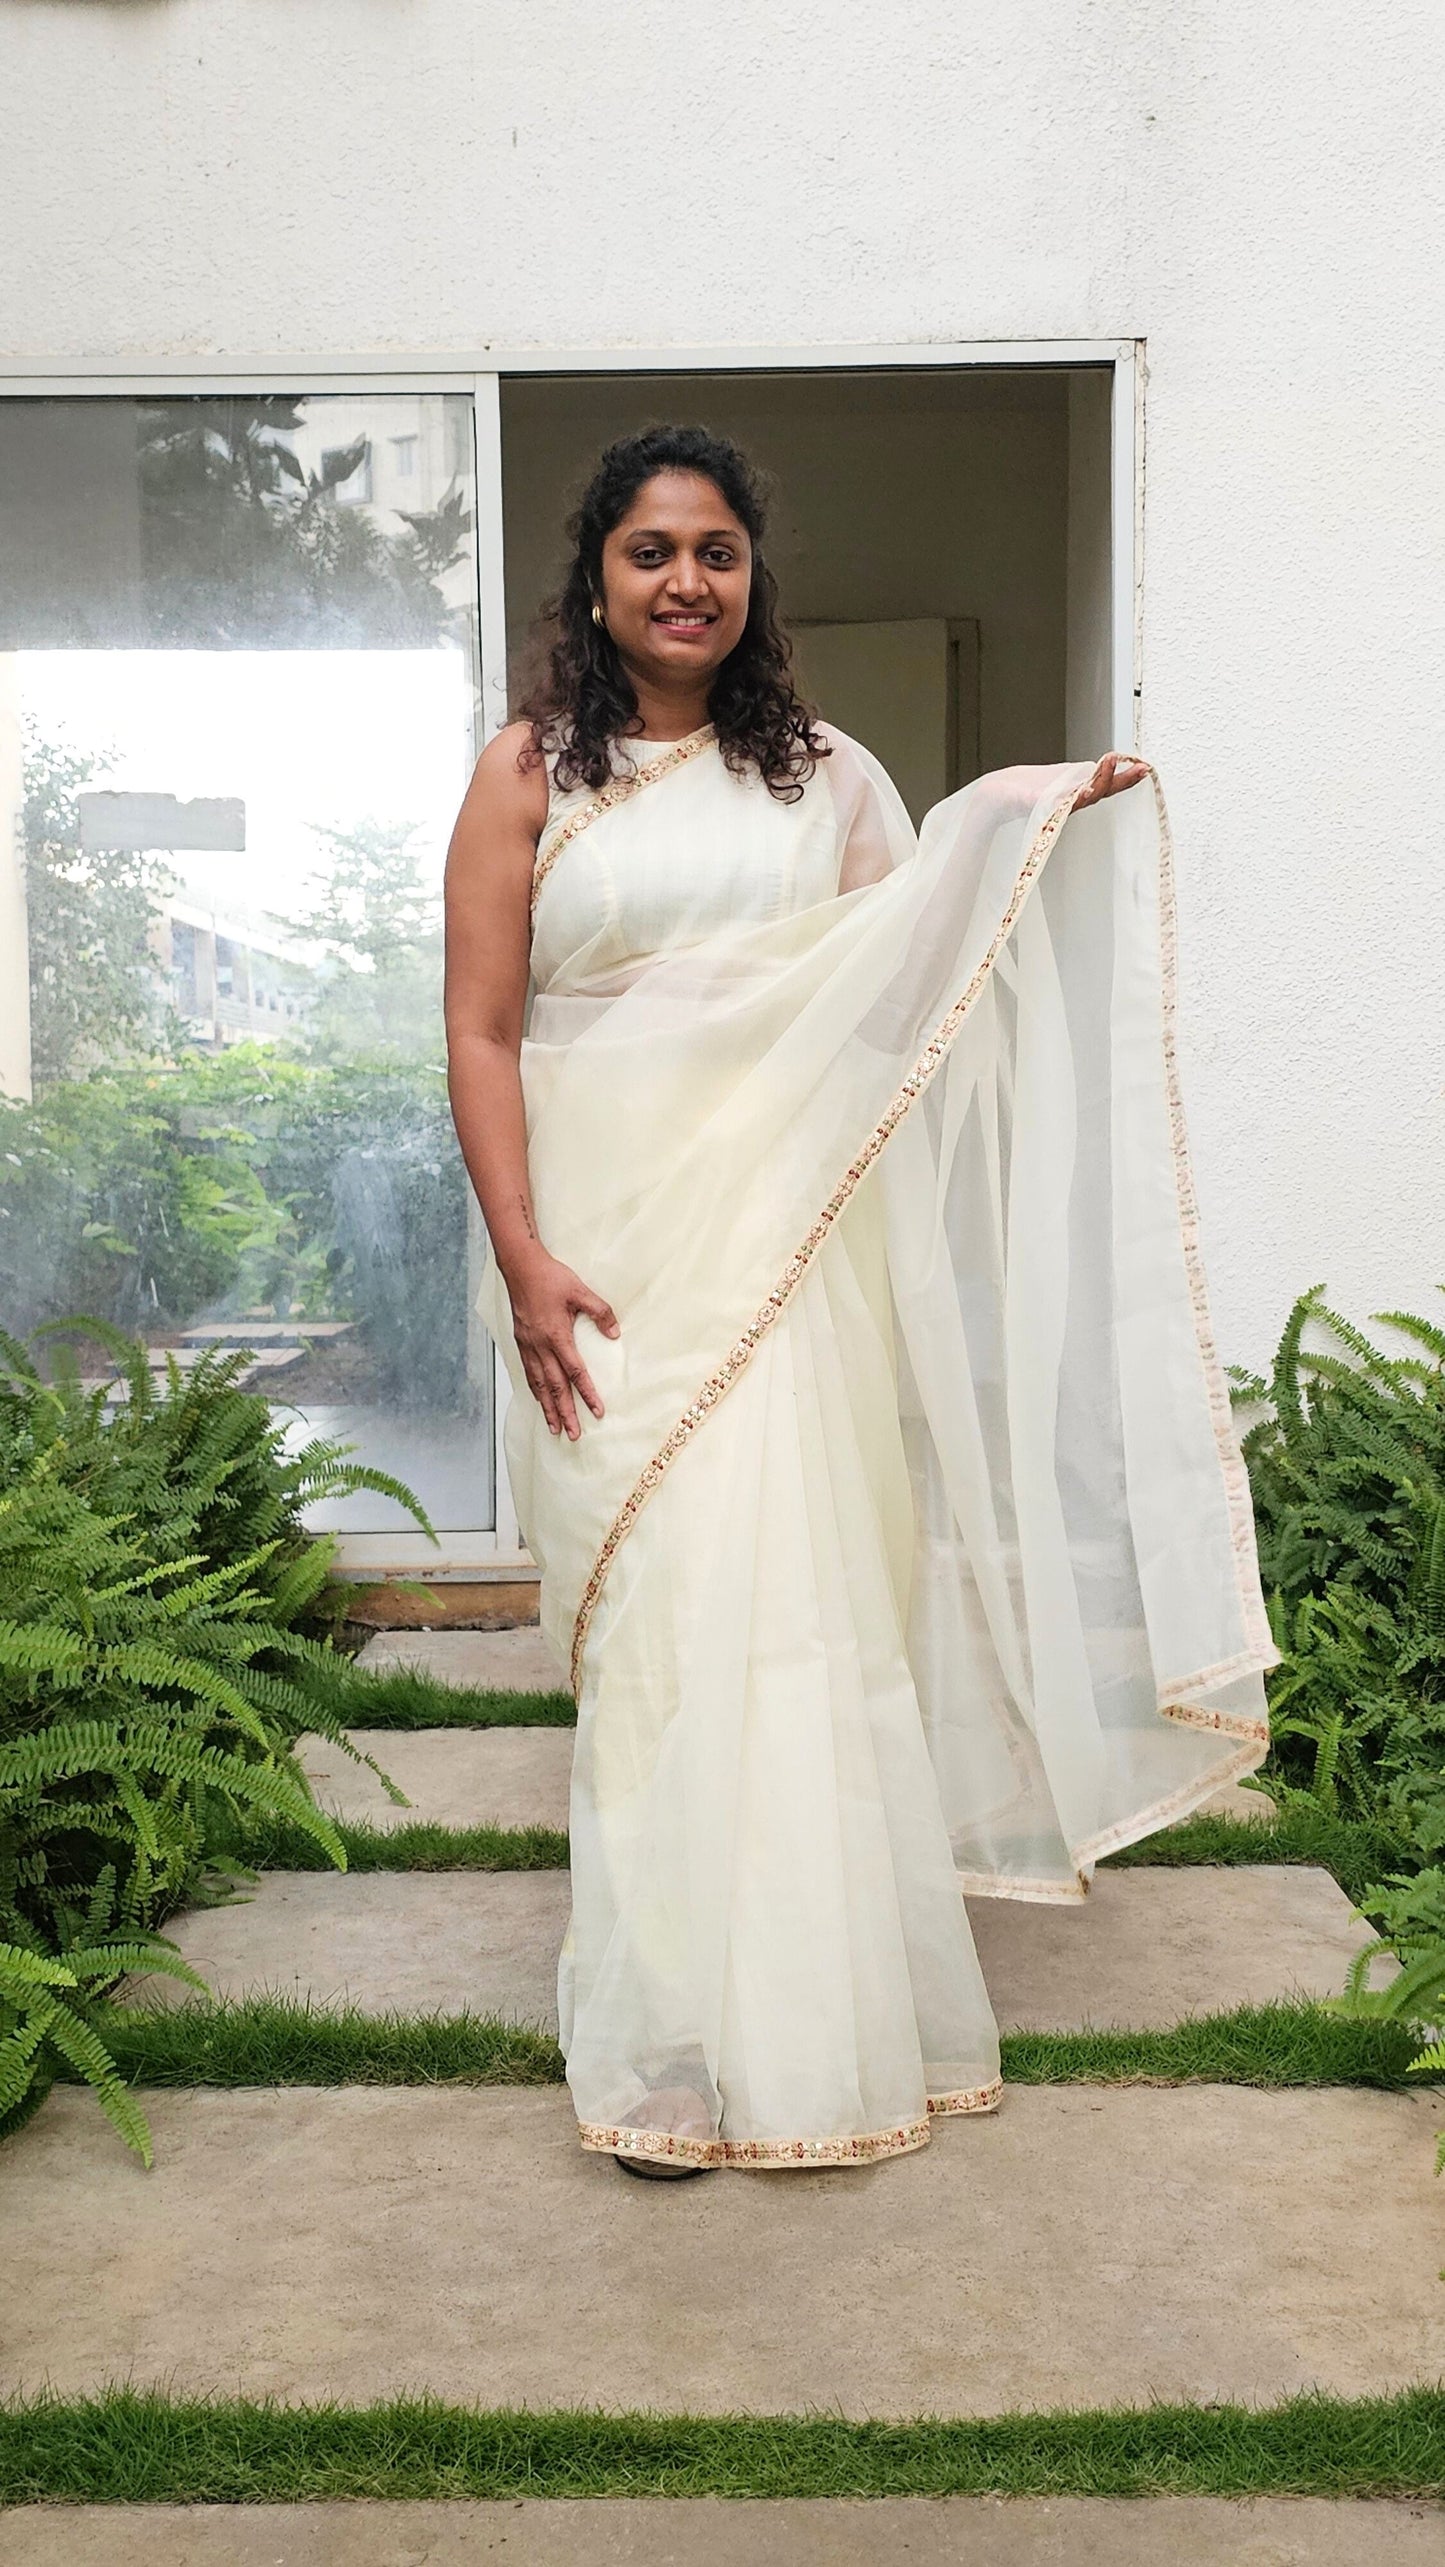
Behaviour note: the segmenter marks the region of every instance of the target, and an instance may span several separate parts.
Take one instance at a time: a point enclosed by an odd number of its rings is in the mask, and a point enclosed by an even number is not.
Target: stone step
[[[536,1625],[490,1630],[393,1630],[378,1632],[360,1651],[357,1664],[374,1672],[411,1667],[444,1682],[479,1690],[570,1690],[568,1673],[552,1655]],[[1261,1795],[1232,1782],[1210,1798],[1205,1807],[1248,1818],[1269,1818],[1272,1805]]]
[[[565,2089],[363,2088],[150,2092],[144,2099],[157,2154],[150,2173],[122,2150],[87,2093],[59,2087],[7,2146],[0,2212],[8,2390],[92,2395],[117,2379],[171,2391],[355,2404],[420,2393],[475,2405],[919,2417],[1171,2401],[1272,2401],[1313,2386],[1340,2396],[1385,2395],[1445,2375],[1445,2191],[1432,2172],[1445,2095],[1333,2089],[1011,2087],[996,2114],[939,2120],[923,2150],[867,2168],[716,2173],[669,2187],[629,2180],[607,2155],[582,2152]]]
[[[493,2557],[515,2567],[751,2567],[874,2567],[883,2559],[917,2567],[1160,2567],[1353,2567],[1388,2556],[1392,2567],[1439,2567],[1445,2514],[1435,2503],[1318,2498],[964,2498],[768,2500],[634,2498],[167,2506],[21,2507],[0,2516],[0,2567],[475,2567]]]
[[[393,1804],[377,1777],[325,1740],[311,1735],[299,1741],[297,1750],[320,1806],[343,1818],[387,1830],[424,1820],[456,1828],[478,1826],[567,1828],[570,1776],[575,1734],[571,1728],[520,1727],[353,1731],[351,1737],[406,1793],[411,1807]]]
[[[298,1752],[320,1804],[341,1817],[387,1829],[421,1820],[460,1828],[478,1825],[567,1827],[574,1729],[522,1726],[407,1731],[358,1729],[349,1733],[360,1750],[374,1758],[408,1796],[408,1809],[391,1802],[379,1779],[324,1739],[309,1735],[298,1742]],[[1231,1784],[1206,1805],[1250,1820],[1270,1817],[1270,1803]],[[436,1635],[447,1639],[536,1638],[534,1633]]]
[[[967,1905],[987,1983],[1001,2029],[1062,2030],[1094,2026],[1168,2027],[1189,2014],[1340,1990],[1351,1955],[1370,1937],[1332,1877],[1320,1868],[1261,1866],[1100,1870],[1086,1900],[1069,1906],[977,1899]],[[348,2000],[372,2012],[475,2012],[555,2028],[555,1970],[569,1907],[569,1875],[554,1873],[270,1874],[251,1899],[174,1919],[168,1930],[218,1998],[270,1990],[323,2004]],[[157,1978],[141,1983],[145,2002],[194,2002],[179,1984]]]
[[[485,1630],[401,1630],[378,1632],[360,1651],[357,1664],[376,1673],[412,1668],[447,1684],[478,1690],[570,1691],[568,1673],[554,1660],[535,1623]]]

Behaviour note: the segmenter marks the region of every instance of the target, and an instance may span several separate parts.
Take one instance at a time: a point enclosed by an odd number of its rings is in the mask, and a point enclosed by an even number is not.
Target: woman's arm
[[[573,1390],[601,1417],[601,1404],[575,1343],[575,1317],[585,1311],[608,1336],[620,1333],[610,1306],[546,1250],[537,1233],[527,1166],[525,1114],[519,1065],[530,948],[530,900],[535,851],[547,808],[545,769],[518,764],[531,726],[514,722],[498,733],[479,759],[452,834],[446,868],[445,1004],[450,1102],[460,1145],[510,1300],[523,1372],[552,1432],[580,1435]]]

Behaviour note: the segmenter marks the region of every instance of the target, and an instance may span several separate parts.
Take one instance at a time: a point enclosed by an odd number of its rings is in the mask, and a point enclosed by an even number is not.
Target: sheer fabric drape
[[[1259,1591],[1248,1491],[1209,1322],[1174,1055],[1173,908],[1167,817],[1157,778],[1071,814],[1088,761],[983,776],[912,825],[885,772],[837,733],[798,804],[730,773],[707,735],[670,753],[634,747],[643,783],[613,800],[555,795],[539,853],[523,1081],[539,1234],[617,1309],[617,1340],[579,1321],[578,1339],[607,1412],[574,1442],[550,1437],[520,1373],[504,1290],[489,1260],[479,1302],[513,1376],[506,1449],[519,1520],[542,1570],[543,1625],[579,1696],[572,1804],[573,1920],[559,1975],[564,2048],[584,2141],[729,2164],[844,2162],[920,2145],[938,2111],[990,2110],[999,2100],[997,2032],[960,1894],[1082,1900],[1096,1860],[1261,1762],[1267,1737],[1262,1671],[1276,1660]]]

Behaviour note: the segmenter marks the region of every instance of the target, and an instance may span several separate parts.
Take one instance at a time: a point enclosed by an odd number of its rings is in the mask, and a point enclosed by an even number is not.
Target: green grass
[[[549,2035],[479,2014],[367,2014],[353,2007],[319,2007],[291,1999],[259,1998],[102,2012],[97,2024],[123,2078],[141,2088],[458,2084],[536,2085],[562,2082],[563,2058]],[[1164,2030],[1007,2033],[1001,2043],[1004,2078],[1011,2084],[1231,2083],[1271,2088],[1345,2086],[1401,2090],[1439,2081],[1406,2074],[1420,2038],[1408,2027],[1386,2020],[1337,2017],[1309,2004],[1277,2004],[1189,2018]]]
[[[354,2007],[319,2007],[291,1999],[257,1997],[211,2004],[195,2001],[161,2008],[101,2010],[97,2026],[123,2078],[132,2085],[155,2088],[453,2084],[526,2086],[561,2083],[564,2072],[560,2051],[548,2034],[481,2015],[367,2014]]]
[[[1229,1816],[1202,1815],[1105,1858],[1098,1869],[1137,1865],[1185,1867],[1261,1864],[1317,1864],[1331,1871],[1353,1900],[1403,1860],[1400,1846],[1373,1830],[1294,1810],[1278,1823],[1241,1821]],[[352,1871],[527,1870],[565,1868],[569,1860],[565,1833],[537,1826],[513,1830],[491,1827],[452,1828],[441,1823],[417,1821],[386,1832],[364,1822],[337,1822]],[[259,1870],[322,1871],[332,1868],[324,1854],[300,1831],[269,1823],[236,1839],[230,1851]]]
[[[1203,1812],[1104,1858],[1098,1867],[1278,1864],[1314,1864],[1330,1870],[1352,1902],[1360,1900],[1366,1888],[1396,1870],[1415,1867],[1407,1845],[1387,1832],[1362,1822],[1339,1820],[1323,1809],[1298,1802],[1271,1819],[1250,1820]]]
[[[1310,2392],[1263,2408],[1231,2404],[1066,2410],[971,2420],[853,2422],[833,2415],[688,2417],[639,2413],[475,2411],[421,2396],[359,2408],[237,2399],[194,2400],[118,2387],[82,2400],[46,2396],[0,2403],[0,2502],[225,2504],[360,2499],[746,2497],[1281,2495],[1438,2499],[1445,2491],[1445,2386],[1421,2386],[1392,2396],[1345,2401]]]
[[[453,1685],[417,1670],[403,1668],[372,1671],[351,1665],[344,1678],[340,1708],[346,1723],[352,1727],[407,1730],[456,1727],[576,1726],[576,1707],[572,1695],[564,1690],[549,1692],[471,1689]]]
[[[364,1822],[335,1821],[351,1872],[531,1871],[567,1868],[570,1849],[566,1833],[540,1826],[512,1829],[487,1826],[455,1828],[437,1822],[415,1821],[387,1831]],[[235,1857],[258,1871],[323,1872],[335,1870],[323,1851],[301,1831],[270,1822],[263,1828],[252,1828],[234,1842]]]
[[[1422,2045],[1418,2028],[1386,2019],[1337,2016],[1309,2003],[1278,2002],[1189,2017],[1162,2030],[1007,2033],[1000,2040],[1004,2079],[1014,2084],[1227,2083],[1269,2088],[1338,2086],[1412,2089],[1445,2080],[1405,2073]]]

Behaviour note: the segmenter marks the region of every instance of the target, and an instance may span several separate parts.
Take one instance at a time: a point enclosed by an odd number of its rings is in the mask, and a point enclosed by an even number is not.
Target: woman
[[[1260,1764],[1268,1744],[1262,1671],[1277,1660],[1260,1598],[1249,1497],[1208,1321],[1173,1058],[1168,827],[1154,770],[1122,755],[983,775],[913,826],[879,762],[797,700],[762,549],[763,509],[745,459],[700,429],[658,428],[609,448],[581,505],[543,677],[480,759],[449,852],[447,1002],[454,1118],[490,1238],[479,1303],[513,1385],[504,1438],[519,1522],[540,1569],[542,1630],[571,1672],[579,1712],[571,1796],[572,1919],[559,1967],[560,2030],[582,2141],[637,2173],[868,2161],[924,2145],[934,2116],[997,2108],[999,2040],[961,1894],[1082,1900],[1097,1862]]]

